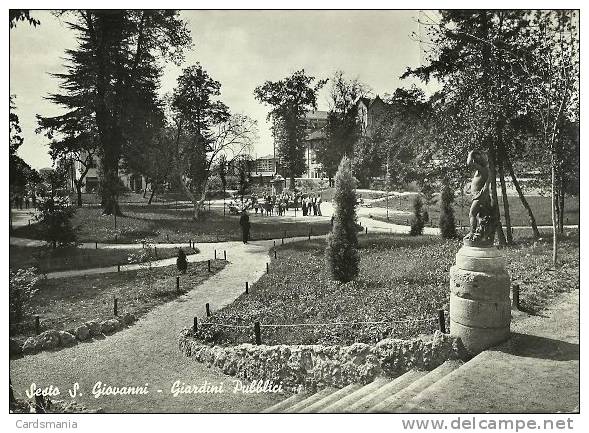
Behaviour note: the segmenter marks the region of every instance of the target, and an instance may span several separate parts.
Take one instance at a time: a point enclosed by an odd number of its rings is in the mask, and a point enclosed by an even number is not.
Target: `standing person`
[[[250,226],[249,217],[245,208],[242,212],[239,223],[241,227],[242,233],[243,243],[246,244],[248,243],[249,237]]]
[[[307,199],[305,196],[302,200],[302,208],[303,216],[307,216]]]
[[[317,200],[317,214],[318,216],[322,216],[321,209],[320,207],[322,202],[321,196],[319,196]]]
[[[313,216],[317,216],[317,200],[316,196],[313,196],[312,203],[313,212]]]

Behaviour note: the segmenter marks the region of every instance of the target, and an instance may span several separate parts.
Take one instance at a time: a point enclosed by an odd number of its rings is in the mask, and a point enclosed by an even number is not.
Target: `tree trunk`
[[[529,220],[533,233],[534,238],[536,239],[540,238],[540,235],[533,212],[523,193],[520,185],[514,172],[509,156],[505,152],[504,158],[504,162],[505,162],[511,178],[519,197],[522,204],[528,213]]]
[[[179,177],[180,184],[186,194],[193,204],[193,214],[192,219],[195,221],[199,221],[201,214],[201,208],[202,200],[198,200],[195,195],[188,187],[183,180],[181,174]]]
[[[75,188],[76,188],[77,198],[77,205],[78,207],[82,207],[83,203],[82,202],[82,190],[81,192],[82,187],[81,182],[74,182]]]
[[[565,216],[564,218],[565,201],[564,182],[561,178],[559,192],[559,231],[562,235],[564,232]]]
[[[554,164],[554,155],[552,155],[551,180],[551,199],[552,217],[553,245],[552,258],[553,266],[556,267],[557,266],[558,252],[558,237],[557,226],[556,201],[557,201],[556,194],[556,176]]]
[[[491,182],[490,184],[491,188],[491,201],[492,211],[494,215],[496,223],[496,234],[498,238],[499,245],[504,246],[506,245],[506,241],[502,226],[498,203],[497,187],[496,182],[496,154],[495,143],[491,143],[491,149],[489,160],[489,174]]]
[[[499,173],[503,204],[504,209],[504,213],[506,232],[507,244],[512,246],[513,242],[512,229],[511,223],[509,203],[507,193],[505,181],[504,172],[503,161],[500,161],[498,168]]]
[[[152,189],[151,194],[148,201],[148,205],[151,205],[152,203],[153,198],[156,190],[155,186],[152,186]]]

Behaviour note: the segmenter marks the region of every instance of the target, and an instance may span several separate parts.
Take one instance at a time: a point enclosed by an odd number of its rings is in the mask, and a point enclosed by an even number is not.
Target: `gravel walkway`
[[[68,389],[72,388],[74,382],[79,382],[81,395],[75,400],[91,408],[101,407],[107,412],[255,412],[270,406],[284,397],[273,394],[253,394],[233,393],[234,379],[182,356],[177,349],[177,338],[181,329],[192,324],[194,316],[204,317],[204,306],[208,301],[213,311],[231,302],[243,292],[245,281],[254,282],[264,273],[271,241],[257,241],[247,245],[237,242],[198,245],[202,252],[195,257],[210,257],[213,249],[226,250],[229,263],[224,269],[193,290],[174,301],[158,306],[129,328],[100,340],[82,344],[55,352],[43,352],[10,361],[10,369],[12,384],[17,392],[23,395],[33,382],[40,386],[58,386],[62,394],[54,399],[68,399]],[[97,382],[112,386],[148,386],[149,393],[144,395],[105,396],[97,399],[90,393]],[[224,393],[190,394],[175,397],[170,393],[174,381],[192,385],[217,384],[224,382]]]

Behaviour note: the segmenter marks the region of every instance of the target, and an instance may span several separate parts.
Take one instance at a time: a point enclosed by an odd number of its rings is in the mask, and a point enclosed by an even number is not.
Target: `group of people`
[[[243,242],[248,244],[250,229],[250,225],[248,209],[254,210],[255,215],[268,216],[277,214],[279,216],[286,215],[286,212],[293,208],[302,210],[303,216],[322,216],[321,207],[322,199],[320,194],[304,194],[300,192],[293,193],[288,191],[284,191],[277,195],[265,194],[261,197],[254,194],[250,198],[243,200],[243,205],[239,207],[232,201],[229,203],[230,209],[237,209],[235,213],[240,213],[240,224],[242,231]]]
[[[24,205],[25,209],[29,209],[30,205],[30,201],[29,196],[16,195],[13,200],[14,208],[14,209],[18,209],[22,210]],[[35,196],[33,196],[33,207],[36,205],[35,200]]]
[[[321,199],[320,195],[306,194],[284,191],[277,195],[266,194],[259,199],[256,195],[252,195],[251,199],[244,203],[244,209],[253,209],[255,214],[265,215],[268,216],[273,215],[284,216],[291,209],[302,209],[303,216],[321,216]]]

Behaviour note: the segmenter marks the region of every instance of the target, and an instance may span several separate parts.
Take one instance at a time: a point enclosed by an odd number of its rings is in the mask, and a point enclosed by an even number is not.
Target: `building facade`
[[[390,105],[386,104],[378,95],[374,98],[359,98],[357,103],[358,121],[360,125],[362,136],[370,137],[379,124],[386,120],[386,115]]]
[[[90,162],[90,167],[84,179],[84,184],[82,188],[82,193],[93,193],[97,192],[99,184],[99,166],[100,162],[98,157],[94,155]],[[119,169],[119,177],[124,185],[129,191],[136,192],[142,192],[148,185],[145,176],[127,172],[121,167]],[[68,168],[69,178],[68,183],[71,191],[75,191],[74,179],[78,181],[86,168],[78,161],[72,159],[68,161],[69,163],[69,170]],[[87,156],[83,153],[80,158],[84,160]]]
[[[306,114],[307,127],[306,150],[305,154],[306,176],[308,178],[322,178],[326,176],[321,164],[317,161],[316,154],[316,148],[327,139],[328,112],[317,110],[315,111],[311,111]]]

